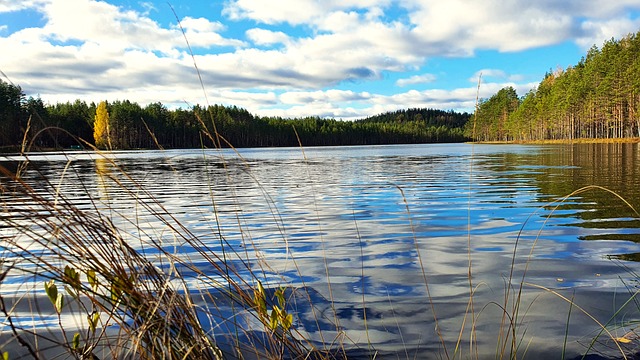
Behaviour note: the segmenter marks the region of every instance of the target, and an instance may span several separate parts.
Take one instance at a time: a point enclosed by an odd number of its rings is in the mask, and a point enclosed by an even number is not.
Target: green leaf
[[[6,351],[2,353],[2,359],[5,360],[9,360],[9,352]]]
[[[51,280],[47,282],[46,281],[44,285],[45,291],[49,299],[54,306],[55,306],[58,294],[57,286],[56,286],[55,282],[52,278]]]
[[[80,278],[80,274],[73,268],[68,265],[66,267],[65,265],[64,273],[67,278],[68,282],[68,283],[74,290],[79,291],[81,286]]]
[[[112,283],[110,288],[111,292],[111,299],[114,301],[116,301],[121,297],[122,293],[122,286],[118,284],[119,281],[117,280]]]
[[[98,281],[96,276],[96,272],[93,270],[87,270],[86,275],[87,275],[87,279],[90,285],[94,291],[97,291],[98,285]]]
[[[79,348],[80,339],[80,335],[79,333],[75,333],[72,342],[71,347],[74,351],[75,350]]]
[[[100,319],[100,315],[98,312],[94,312],[92,315],[88,315],[87,317],[89,325],[90,331],[93,332],[96,330],[98,323]]]
[[[293,318],[292,314],[287,314],[282,320],[282,327],[286,330],[290,329],[293,323]]]
[[[258,280],[258,288],[254,290],[254,303],[256,307],[256,310],[261,317],[266,317],[267,315],[267,310],[265,297],[264,293],[264,289],[261,284]]]
[[[62,309],[64,305],[64,295],[61,293],[57,293],[57,297],[55,302],[54,305],[58,313],[61,313]]]
[[[284,308],[285,306],[284,288],[279,288],[275,293],[275,295],[281,308]]]
[[[265,299],[262,297],[256,292],[254,295],[254,302],[256,306],[256,310],[260,316],[266,316],[266,310],[267,312]]]
[[[271,330],[275,330],[277,328],[278,324],[278,313],[275,308],[271,311],[270,321],[269,326]]]
[[[259,280],[258,282],[258,291],[264,298],[265,292],[265,291],[263,286],[261,282]]]

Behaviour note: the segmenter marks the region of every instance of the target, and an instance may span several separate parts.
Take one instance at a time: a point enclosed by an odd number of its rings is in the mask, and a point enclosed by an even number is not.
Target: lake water
[[[628,205],[640,206],[640,149],[637,144],[557,145],[550,146],[445,144],[433,145],[258,149],[216,150],[131,151],[104,154],[126,171],[128,179],[103,156],[84,152],[32,154],[23,179],[35,188],[57,189],[83,211],[108,213],[116,226],[133,239],[132,245],[142,252],[147,250],[135,241],[145,236],[155,238],[205,271],[215,271],[193,248],[180,243],[165,224],[147,212],[140,204],[151,203],[166,210],[217,254],[223,254],[241,277],[247,275],[245,260],[269,289],[281,286],[305,290],[314,306],[291,297],[290,311],[294,313],[294,326],[317,344],[339,343],[354,357],[376,353],[378,358],[453,358],[458,338],[462,339],[456,358],[495,358],[498,345],[506,335],[499,333],[506,293],[508,314],[514,315],[514,300],[523,282],[522,297],[515,321],[519,354],[534,359],[549,353],[558,359],[566,342],[567,358],[584,353],[601,329],[595,321],[560,296],[570,299],[619,337],[634,329],[633,321],[640,320],[640,311],[633,301],[616,313],[638,288],[640,220]],[[34,277],[8,277],[0,291],[5,297],[25,290]],[[602,336],[588,352],[615,355],[616,344]],[[10,193],[2,193],[3,218],[12,217]],[[0,165],[15,170],[19,156],[0,156]],[[603,189],[592,188],[566,198],[572,192],[590,185],[602,186],[622,196],[628,204]],[[469,289],[474,289],[473,310],[469,310]],[[640,345],[635,339],[623,349],[631,351]],[[16,236],[10,229],[2,228],[3,236]],[[161,267],[165,264],[148,252],[148,256]],[[140,186],[148,191],[127,192]],[[10,248],[4,248],[3,256],[11,256]]]

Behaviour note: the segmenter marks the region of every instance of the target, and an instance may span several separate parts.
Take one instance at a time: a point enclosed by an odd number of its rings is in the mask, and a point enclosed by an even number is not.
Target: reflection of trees
[[[607,258],[620,260],[631,261],[640,262],[640,253],[630,253],[630,254],[610,255]]]
[[[547,180],[539,183],[541,193],[551,196],[565,196],[576,190],[586,186],[594,185],[603,187],[612,191],[625,199],[631,204],[637,204],[640,199],[638,191],[640,166],[640,155],[637,144],[583,144],[578,145],[558,147],[556,152],[550,152],[545,155],[549,167]],[[623,218],[635,217],[633,211],[612,193],[602,190],[595,190],[582,193],[576,198],[562,204],[559,210],[572,210],[573,215],[584,221],[599,221],[599,227],[611,228],[630,227],[631,224],[621,224],[618,219]],[[586,224],[577,225],[585,227],[594,227]],[[617,221],[607,221],[617,219]]]
[[[597,185],[605,187],[622,195],[632,196],[637,184],[636,179],[639,171],[640,155],[637,144],[581,144],[577,145],[556,147],[553,152],[547,152],[543,158],[545,162],[540,164],[553,167],[563,166],[560,170],[572,180],[563,182],[549,181],[540,189],[547,193],[544,189],[548,189],[550,194],[553,194],[554,186],[560,185],[563,192],[554,195],[565,195],[579,188],[590,185]]]
[[[611,190],[615,194],[601,189],[594,189],[580,193],[567,199],[556,207],[557,203],[547,207],[549,211],[553,210],[552,217],[560,220],[562,225],[582,228],[589,233],[579,238],[583,240],[620,240],[640,242],[640,221],[631,208],[615,195],[618,194],[633,206],[637,206],[640,202],[640,149],[637,144],[620,143],[610,144],[581,144],[546,147],[532,154],[505,154],[503,165],[495,170],[509,179],[526,176],[531,178],[539,194],[537,199],[543,203],[558,199],[586,186],[596,185]]]

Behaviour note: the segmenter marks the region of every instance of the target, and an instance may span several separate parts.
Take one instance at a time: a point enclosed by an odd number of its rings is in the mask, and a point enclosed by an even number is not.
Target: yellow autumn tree
[[[94,126],[94,131],[93,133],[96,147],[103,149],[110,145],[109,132],[109,114],[107,110],[107,105],[106,101],[102,101],[97,105]]]

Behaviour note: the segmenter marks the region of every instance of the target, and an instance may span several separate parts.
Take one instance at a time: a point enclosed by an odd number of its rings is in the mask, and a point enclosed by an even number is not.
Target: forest
[[[576,65],[548,71],[538,86],[520,97],[513,87],[505,87],[489,98],[480,100],[474,115],[441,110],[412,108],[386,113],[355,121],[345,121],[315,117],[293,119],[255,116],[242,108],[218,105],[171,109],[158,102],[143,106],[128,100],[87,104],[79,101],[46,105],[40,98],[26,97],[19,86],[0,80],[0,150],[13,151],[25,143],[32,149],[56,149],[92,145],[112,149],[143,149],[166,148],[303,146],[392,144],[476,141],[521,141],[632,138],[640,138],[640,32],[617,40],[611,39],[598,48],[595,44]],[[96,112],[101,104],[104,108],[100,118]],[[95,123],[99,117],[103,124]]]
[[[628,138],[640,137],[640,33],[630,34],[619,40],[612,39],[604,43],[600,49],[594,45],[577,65],[562,69],[550,70],[535,89],[520,97],[512,87],[503,88],[490,98],[481,100],[477,106],[475,127],[472,121],[465,126],[465,135],[478,141],[515,141],[595,139]]]
[[[100,148],[117,149],[195,148],[208,147],[242,147],[355,145],[458,142],[468,140],[464,133],[463,127],[470,117],[470,114],[428,109],[412,109],[393,112],[355,121],[345,121],[315,117],[293,119],[255,116],[244,109],[233,106],[214,105],[206,107],[196,105],[189,109],[170,109],[158,102],[143,106],[127,100],[110,102],[90,103],[79,101],[47,105],[39,98],[26,98],[19,86],[0,80],[0,149],[7,151],[16,151],[25,141],[31,149],[56,149],[96,145]],[[102,112],[96,113],[99,107],[103,108]]]

